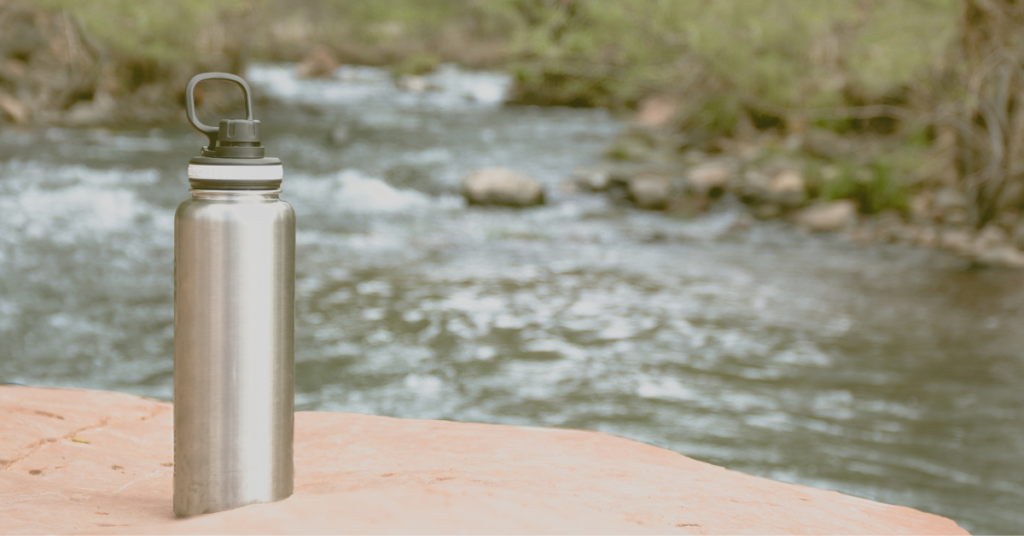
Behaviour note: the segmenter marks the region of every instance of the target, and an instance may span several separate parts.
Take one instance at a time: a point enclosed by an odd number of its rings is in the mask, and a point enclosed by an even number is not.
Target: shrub
[[[819,184],[819,194],[825,200],[848,199],[856,200],[862,213],[872,214],[887,210],[895,210],[906,213],[909,196],[909,191],[903,176],[894,172],[892,165],[884,161],[878,160],[867,166],[855,164],[848,161],[842,162],[833,168],[832,176],[826,177]]]

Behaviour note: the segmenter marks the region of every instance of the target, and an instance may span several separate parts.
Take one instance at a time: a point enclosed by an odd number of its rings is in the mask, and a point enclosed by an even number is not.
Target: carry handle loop
[[[233,82],[241,88],[244,94],[247,120],[253,120],[252,99],[251,90],[245,80],[233,74],[220,72],[211,72],[195,75],[186,86],[186,111],[187,117],[192,126],[209,138],[209,150],[213,151],[217,145],[219,128],[205,125],[198,120],[195,113],[194,90],[198,83],[207,80],[215,79]]]

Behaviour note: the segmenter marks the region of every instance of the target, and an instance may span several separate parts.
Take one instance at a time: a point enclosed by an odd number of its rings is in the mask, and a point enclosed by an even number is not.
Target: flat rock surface
[[[171,510],[172,477],[172,405],[125,394],[96,391],[0,386],[0,533],[610,533],[765,534],[967,534],[951,520],[904,507],[892,506],[828,491],[777,482],[723,469],[650,445],[593,432],[390,418],[331,412],[296,413],[295,494],[287,500],[186,519],[176,519]]]

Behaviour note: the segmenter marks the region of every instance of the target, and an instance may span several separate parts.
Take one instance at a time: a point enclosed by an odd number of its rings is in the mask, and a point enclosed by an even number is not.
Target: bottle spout
[[[191,125],[208,138],[209,144],[201,150],[201,156],[215,158],[239,158],[248,159],[265,157],[265,149],[261,145],[261,131],[260,122],[254,119],[252,104],[252,92],[245,80],[230,73],[212,72],[195,75],[186,86],[186,114]],[[196,85],[205,80],[223,80],[233,82],[242,89],[246,108],[246,120],[228,119],[220,120],[218,128],[204,124],[196,118],[194,93]]]

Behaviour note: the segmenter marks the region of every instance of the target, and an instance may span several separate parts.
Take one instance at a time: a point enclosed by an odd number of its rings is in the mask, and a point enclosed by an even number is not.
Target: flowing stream
[[[892,246],[854,244],[839,236],[806,235],[779,221],[737,226],[740,208],[723,206],[692,219],[622,207],[597,194],[569,192],[560,187],[575,167],[594,163],[621,125],[603,111],[502,107],[508,77],[444,68],[430,76],[430,92],[399,91],[383,69],[343,68],[337,81],[297,80],[288,65],[256,65],[247,74],[257,93],[266,97],[257,107],[269,153],[285,161],[284,195],[298,213],[297,408],[522,425],[582,428],[630,437],[746,473],[815,486],[949,516],[972,532],[1020,533],[1024,526],[1024,272],[972,269],[946,253]],[[173,212],[188,195],[185,168],[205,138],[184,126],[142,131],[44,129],[0,132],[0,382],[110,389],[170,399],[172,391]],[[492,166],[511,167],[545,184],[549,204],[525,210],[469,208],[458,195],[459,180],[470,170]]]

